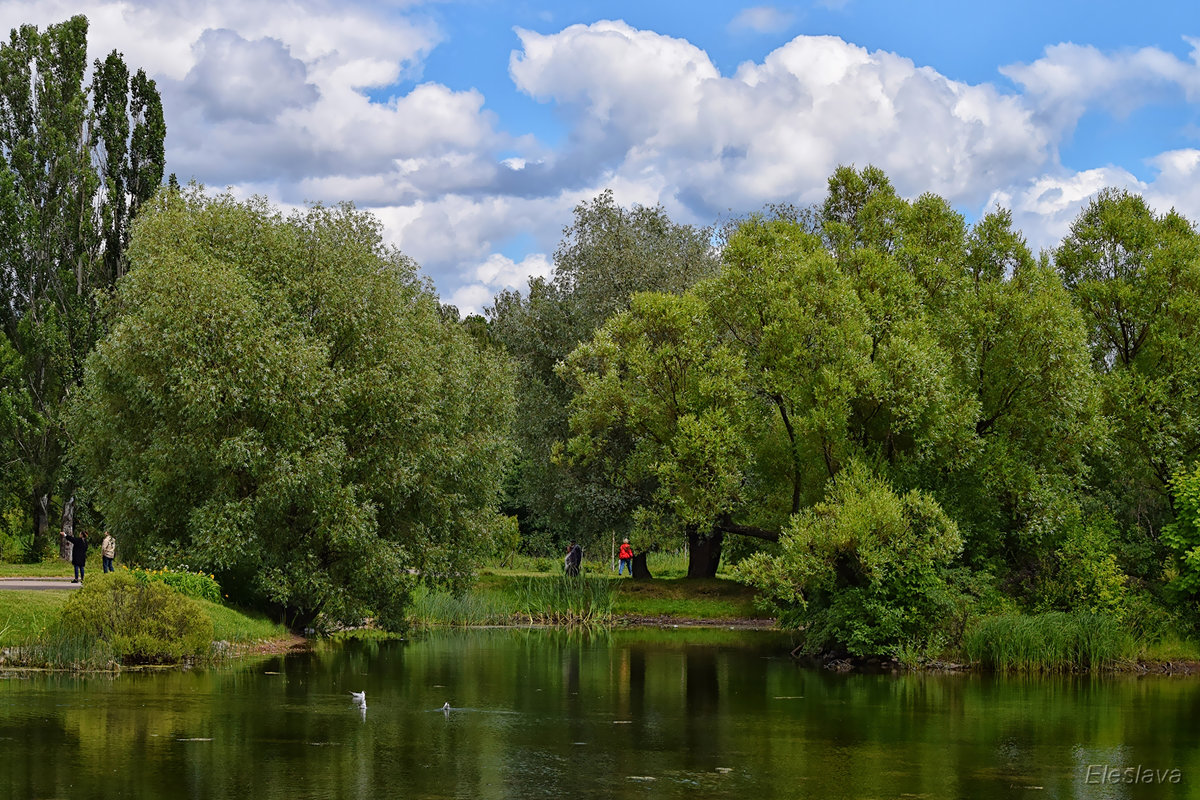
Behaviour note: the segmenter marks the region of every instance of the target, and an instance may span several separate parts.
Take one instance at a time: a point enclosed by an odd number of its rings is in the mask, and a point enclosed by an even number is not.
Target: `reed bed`
[[[458,594],[421,587],[413,595],[409,616],[410,623],[418,627],[429,627],[438,625],[458,627],[511,624],[517,615],[516,607],[511,599],[502,595],[471,592]]]
[[[970,661],[982,667],[999,671],[1034,673],[1041,672],[1097,671],[1111,669],[1132,656],[1134,648],[1131,637],[1119,622],[1110,617],[1086,612],[1048,612],[1035,615],[1012,614],[986,618],[968,632],[964,641],[964,651]]]
[[[575,577],[525,578],[515,583],[514,592],[518,613],[533,624],[580,625],[604,625],[610,623],[613,615],[614,601],[613,581],[607,577],[579,576]]]

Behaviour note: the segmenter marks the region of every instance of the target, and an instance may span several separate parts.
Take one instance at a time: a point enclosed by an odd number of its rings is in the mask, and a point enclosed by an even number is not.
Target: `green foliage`
[[[1098,671],[1112,668],[1133,654],[1132,640],[1120,623],[1109,615],[1086,612],[1048,612],[1036,615],[1005,615],[986,618],[968,632],[964,642],[964,650],[970,661],[988,669],[1022,672]]]
[[[1189,468],[1179,470],[1174,476],[1171,487],[1175,498],[1175,520],[1162,529],[1162,539],[1170,551],[1174,560],[1175,573],[1169,585],[1172,590],[1189,599],[1193,599],[1200,595],[1200,460]]]
[[[507,365],[447,318],[410,260],[382,243],[378,221],[349,207],[316,207],[284,217],[259,199],[243,203],[194,188],[164,193],[142,211],[128,252],[130,268],[115,295],[113,328],[88,359],[85,379],[68,416],[78,465],[130,558],[153,567],[187,563],[217,575],[235,598],[281,611],[295,628],[309,627],[318,616],[352,625],[371,615],[385,625],[402,626],[406,599],[420,574],[430,581],[460,585],[475,563],[495,549],[490,536],[505,527],[494,510],[510,446],[511,378]]]
[[[588,541],[613,528],[624,531],[630,510],[627,488],[612,484],[608,475],[574,467],[556,455],[568,435],[568,407],[573,391],[567,380],[556,372],[555,366],[613,315],[628,308],[635,293],[649,291],[678,293],[716,269],[716,258],[710,242],[710,231],[673,223],[661,207],[634,206],[628,210],[617,206],[610,190],[590,201],[579,205],[554,255],[554,273],[549,280],[533,279],[526,298],[513,291],[499,295],[491,312],[494,333],[516,365],[518,412],[514,429],[520,455],[510,479],[510,502],[521,518],[523,540],[532,543],[544,542],[545,549],[557,549],[569,539]]]
[[[63,608],[59,628],[53,635],[104,645],[123,664],[170,664],[207,654],[213,639],[213,623],[196,602],[158,581],[139,581],[129,573],[108,573],[89,579],[84,586],[72,594]]]
[[[1119,545],[1112,521],[1108,519],[1083,518],[1076,515],[1064,522],[1061,538],[1051,557],[1052,563],[1040,573],[1040,582],[1034,604],[1037,608],[1067,611],[1074,610],[1110,615],[1117,620],[1124,619],[1129,598],[1129,579],[1118,563],[1117,553]]]
[[[1101,192],[1081,213],[1055,254],[1055,263],[1087,323],[1092,361],[1100,380],[1105,415],[1110,419],[1115,446],[1098,454],[1094,464],[1098,484],[1111,496],[1110,507],[1119,523],[1140,533],[1153,546],[1158,530],[1172,521],[1170,479],[1175,472],[1193,461],[1200,450],[1200,353],[1195,344],[1200,338],[1200,237],[1192,224],[1173,211],[1156,215],[1141,197],[1117,189]],[[1142,577],[1158,579],[1157,569],[1144,569]]]
[[[133,568],[127,571],[141,583],[157,581],[167,585],[186,596],[219,604],[223,601],[221,589],[213,574],[165,569],[153,570]]]
[[[603,476],[626,491],[634,505],[632,529],[641,549],[678,548],[682,534],[711,527],[713,520],[730,511],[740,494],[744,467],[753,435],[748,429],[745,369],[729,348],[722,345],[708,318],[703,301],[693,295],[641,294],[634,297],[630,310],[613,317],[590,342],[577,347],[559,371],[580,389],[572,403],[572,437],[567,446],[572,463]]]
[[[131,80],[121,56],[115,52],[96,64],[87,85],[87,20],[81,15],[39,31],[32,24],[19,27],[0,48],[0,290],[0,465],[0,507],[12,491],[20,492],[27,506],[26,556],[38,559],[52,544],[54,518],[76,489],[73,476],[63,468],[67,445],[61,408],[81,377],[84,358],[102,331],[100,305],[118,276],[131,215],[157,188],[162,174],[165,127],[156,86],[139,70]]]
[[[861,656],[882,654],[913,641],[929,642],[946,629],[955,610],[954,594],[943,573],[963,545],[956,526],[927,494],[911,491],[900,496],[865,467],[854,463],[830,483],[828,498],[795,516],[781,539],[779,555],[755,554],[734,569],[735,577],[756,587],[780,615],[781,624],[802,629],[803,645],[808,652],[842,650]]]

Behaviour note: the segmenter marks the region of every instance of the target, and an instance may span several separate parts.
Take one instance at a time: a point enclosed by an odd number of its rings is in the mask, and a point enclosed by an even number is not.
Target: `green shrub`
[[[984,618],[968,632],[964,641],[964,650],[969,660],[983,667],[1003,671],[1030,672],[1094,671],[1115,667],[1117,663],[1130,657],[1133,651],[1132,640],[1125,628],[1112,616],[1085,612],[1048,612],[1034,615],[1011,614]]]
[[[792,517],[781,538],[778,553],[758,552],[745,559],[734,569],[735,578],[758,588],[767,606],[777,614],[781,625],[799,628],[803,650],[812,653],[840,650],[858,656],[933,650],[946,640],[962,615],[958,590],[947,581],[947,569],[963,545],[956,525],[929,495],[913,491],[898,496],[886,481],[861,464],[851,464],[830,483],[826,500]]]
[[[131,568],[127,570],[135,579],[144,584],[153,581],[162,583],[189,597],[220,603],[222,599],[221,587],[213,575],[208,573],[166,569],[150,570],[138,568]]]
[[[124,664],[163,664],[178,663],[189,657],[202,656],[210,650],[213,637],[213,622],[196,602],[160,581],[138,579],[128,572],[122,571],[92,578],[69,598],[62,611],[59,624],[50,637],[65,641],[77,641],[111,651],[113,658]]]
[[[1109,517],[1086,517],[1075,515],[1064,523],[1054,552],[1044,562],[1044,568],[1036,584],[1032,600],[1038,611],[1067,611],[1084,610],[1094,613],[1107,613],[1119,619],[1124,618],[1129,600],[1128,577],[1118,563],[1118,533],[1115,525]]]
[[[1187,468],[1178,470],[1172,477],[1171,487],[1174,498],[1175,520],[1163,527],[1161,537],[1171,552],[1176,570],[1169,583],[1170,587],[1183,598],[1193,598],[1200,595],[1200,460]]]

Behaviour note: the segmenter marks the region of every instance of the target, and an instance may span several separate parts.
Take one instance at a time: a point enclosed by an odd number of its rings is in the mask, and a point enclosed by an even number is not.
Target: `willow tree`
[[[245,203],[193,189],[164,193],[142,213],[128,251],[130,269],[117,288],[113,328],[88,358],[85,377],[70,417],[75,462],[130,556],[168,566],[182,563],[217,573],[232,595],[273,608],[299,629],[323,613],[336,621],[375,616],[386,625],[401,625],[407,596],[417,579],[460,584],[505,525],[495,510],[509,446],[512,385],[506,362],[479,348],[460,325],[444,319],[435,296],[409,259],[383,244],[378,221],[349,207],[317,207],[285,217],[258,200]]]
[[[116,51],[94,65],[91,84],[87,83],[87,19],[77,16],[41,31],[28,24],[12,31],[8,42],[0,44],[0,321],[9,373],[19,377],[0,386],[0,434],[13,450],[9,457],[21,465],[16,477],[27,497],[33,526],[28,549],[34,555],[46,545],[53,513],[74,488],[61,471],[67,447],[62,421],[62,402],[81,376],[83,360],[98,336],[97,293],[110,289],[117,276],[132,214],[157,188],[162,179],[164,126],[160,100],[154,84],[140,69],[131,79],[121,56]]]
[[[494,332],[516,363],[518,412],[515,431],[520,453],[510,480],[511,503],[522,520],[523,533],[545,549],[555,540],[584,537],[621,528],[630,511],[627,494],[595,473],[573,469],[558,454],[568,436],[568,409],[573,389],[555,371],[555,365],[613,315],[628,308],[634,293],[646,291],[681,292],[717,268],[709,230],[673,222],[661,206],[618,207],[610,190],[574,208],[574,217],[554,255],[554,272],[549,279],[534,279],[526,296],[511,291],[499,295],[491,312]]]
[[[1093,365],[1099,378],[1106,415],[1111,419],[1116,446],[1112,458],[1097,460],[1097,468],[1119,505],[1119,516],[1129,527],[1141,529],[1147,544],[1154,545],[1162,527],[1172,519],[1172,475],[1200,458],[1200,356],[1195,345],[1200,337],[1200,237],[1191,223],[1173,210],[1158,215],[1139,196],[1115,189],[1100,193],[1078,216],[1053,259],[1086,323]]]

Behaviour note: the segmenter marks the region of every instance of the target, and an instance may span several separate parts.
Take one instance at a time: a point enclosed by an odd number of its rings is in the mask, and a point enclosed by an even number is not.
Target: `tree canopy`
[[[37,556],[49,545],[52,510],[63,507],[75,488],[73,477],[62,470],[68,443],[63,429],[62,404],[82,375],[83,360],[101,332],[98,304],[121,273],[130,219],[159,186],[163,175],[165,126],[158,91],[141,69],[131,76],[122,56],[115,51],[94,64],[90,84],[87,78],[87,19],[78,16],[40,31],[28,24],[12,31],[7,42],[0,44],[0,332],[0,366],[8,379],[0,383],[0,449],[3,489],[23,492],[33,528],[27,543],[28,555]]]
[[[435,296],[406,257],[382,244],[378,221],[348,206],[313,208],[284,217],[261,200],[242,202],[192,189],[164,192],[141,213],[128,252],[129,270],[116,291],[111,330],[92,353],[69,419],[77,463],[108,523],[124,533],[124,552],[147,563],[178,564],[214,571],[252,597],[281,609],[293,625],[302,628],[323,612],[333,620],[376,616],[386,624],[399,625],[408,593],[418,578],[452,583],[468,573],[502,523],[495,510],[509,447],[513,380],[503,361],[487,357],[457,324],[444,321]]]

